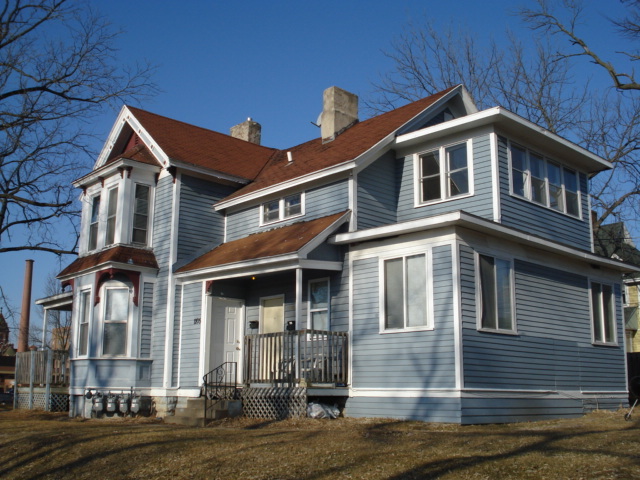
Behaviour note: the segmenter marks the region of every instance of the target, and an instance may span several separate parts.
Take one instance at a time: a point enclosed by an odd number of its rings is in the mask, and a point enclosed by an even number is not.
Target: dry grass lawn
[[[364,419],[262,421],[243,419],[220,421],[206,428],[181,427],[150,420],[115,419],[89,420],[71,419],[63,415],[20,411],[1,411],[0,416],[0,479],[156,479],[422,479],[426,478],[505,479],[623,479],[640,478],[640,413],[629,421],[624,420],[625,411],[592,413],[580,419],[504,425],[465,426]]]

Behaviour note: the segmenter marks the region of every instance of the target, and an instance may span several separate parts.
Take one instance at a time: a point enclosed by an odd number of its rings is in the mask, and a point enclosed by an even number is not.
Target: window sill
[[[287,221],[292,219],[299,218],[304,216],[304,213],[300,213],[302,214],[295,215],[280,219],[267,222],[265,222],[261,221],[260,226],[261,227],[265,226],[269,226]]]
[[[598,342],[594,341],[593,343],[592,341],[592,346],[600,347],[604,347],[615,348],[619,347],[619,344],[615,342],[613,343],[602,342]]]
[[[418,327],[398,329],[393,329],[379,330],[379,334],[383,335],[392,334],[403,333],[407,333],[427,331],[433,331],[435,327],[431,326],[426,326],[422,327]]]
[[[502,335],[519,336],[519,333],[515,330],[506,330],[496,329],[482,328],[478,328],[477,331],[483,333],[498,334]]]
[[[474,196],[473,192],[467,194],[454,196],[455,197],[450,197],[443,199],[434,200],[426,202],[418,202],[414,203],[414,208],[426,207],[457,200],[462,199],[468,198]]]

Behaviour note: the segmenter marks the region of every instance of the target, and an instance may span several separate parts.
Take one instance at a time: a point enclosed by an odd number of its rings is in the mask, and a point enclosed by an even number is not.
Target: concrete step
[[[199,398],[190,398],[185,402],[178,403],[186,406],[177,407],[173,416],[167,416],[164,420],[168,423],[192,426],[205,426],[206,423],[204,417],[205,399],[201,397]],[[211,415],[213,421],[229,417],[235,417],[242,414],[242,402],[239,400],[222,400],[217,403]]]

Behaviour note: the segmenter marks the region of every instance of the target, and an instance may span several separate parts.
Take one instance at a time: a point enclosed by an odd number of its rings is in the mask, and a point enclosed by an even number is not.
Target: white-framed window
[[[264,203],[261,206],[261,224],[266,224],[304,215],[304,192],[299,192],[294,194],[288,195],[278,199],[274,199]]]
[[[103,347],[102,352],[104,356],[126,356],[128,343],[127,341],[129,317],[130,291],[129,287],[117,287],[105,286],[103,322]]]
[[[479,330],[503,333],[516,333],[515,314],[513,261],[482,254],[477,254],[477,282],[478,326]]]
[[[309,295],[308,306],[309,318],[308,324],[310,329],[330,331],[330,284],[328,278],[310,280],[308,285]]]
[[[429,261],[427,252],[423,252],[399,257],[381,259],[381,299],[380,306],[381,314],[380,327],[382,332],[390,332],[431,329],[433,324],[431,289],[427,274]]]
[[[106,219],[106,233],[105,246],[111,245],[115,243],[117,221],[118,187],[115,187],[108,190],[107,214]]]
[[[471,140],[446,146],[417,155],[416,160],[417,169],[416,176],[418,180],[416,184],[416,192],[417,204],[428,204],[451,199],[472,194],[472,183],[471,179],[472,161],[471,155],[472,149]]]
[[[100,194],[91,197],[91,206],[89,224],[88,249],[89,251],[97,249],[99,228],[100,208]]]
[[[511,180],[511,190],[512,194],[538,204],[575,217],[581,218],[580,194],[578,173],[575,171],[524,147],[510,142],[509,149]]]
[[[88,356],[89,333],[91,314],[92,310],[91,299],[91,290],[84,290],[80,292],[79,299],[78,329],[77,346],[76,352],[78,356]]]
[[[616,314],[614,288],[611,284],[602,283],[591,280],[590,285],[592,328],[593,342],[596,344],[606,344],[617,345],[616,328]]]
[[[131,237],[133,244],[146,246],[148,241],[148,229],[150,205],[150,187],[142,184],[135,184],[133,214],[132,234]]]

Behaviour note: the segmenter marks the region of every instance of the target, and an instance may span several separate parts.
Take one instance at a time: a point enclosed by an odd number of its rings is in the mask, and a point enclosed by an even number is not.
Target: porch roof
[[[255,233],[243,238],[222,244],[176,270],[176,274],[200,271],[233,264],[239,265],[267,258],[275,258],[293,254],[303,257],[322,242],[338,228],[347,218],[349,210],[310,221],[300,222],[263,232]]]

